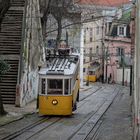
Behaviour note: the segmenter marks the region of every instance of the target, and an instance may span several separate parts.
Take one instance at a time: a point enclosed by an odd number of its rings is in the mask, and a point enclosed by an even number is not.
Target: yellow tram
[[[95,66],[97,67],[92,67],[88,68],[88,71],[85,79],[87,80],[85,81],[95,82],[99,79],[102,73],[101,66]]]
[[[77,102],[79,99],[79,79],[78,75],[79,71],[79,56],[77,55],[62,55],[64,54],[59,52],[59,54],[57,55],[49,55],[47,56],[46,67],[42,67],[39,72],[39,114],[42,115],[71,115],[74,110],[76,110]]]

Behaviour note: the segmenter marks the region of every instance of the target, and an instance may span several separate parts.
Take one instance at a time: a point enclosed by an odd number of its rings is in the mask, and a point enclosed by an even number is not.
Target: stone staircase
[[[22,37],[22,28],[23,12],[25,0],[11,0],[10,8],[9,8],[4,17],[2,21],[0,35],[0,56],[3,56],[10,66],[10,71],[8,71],[4,76],[3,74],[2,79],[0,83],[0,89],[2,94],[3,102],[3,103],[8,104],[15,104],[16,92],[16,87],[17,83],[19,62],[21,45]]]

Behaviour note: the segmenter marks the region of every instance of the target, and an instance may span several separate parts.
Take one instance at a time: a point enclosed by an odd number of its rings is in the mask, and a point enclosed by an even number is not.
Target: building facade
[[[100,20],[86,23],[83,24],[84,32],[84,58],[83,63],[84,61],[83,69],[83,73],[85,78],[87,74],[88,73],[88,69],[94,65],[94,63],[99,62],[97,63],[101,63],[102,47],[102,24],[103,22],[101,18]]]
[[[124,13],[120,12],[119,18],[118,16],[117,19],[116,19],[106,23],[106,27],[105,44],[105,58],[104,56],[105,62],[105,69],[104,73],[105,77],[105,80],[111,83],[116,83],[129,84],[130,82],[130,69],[131,51],[131,46],[130,27],[130,10],[126,10],[126,12]]]

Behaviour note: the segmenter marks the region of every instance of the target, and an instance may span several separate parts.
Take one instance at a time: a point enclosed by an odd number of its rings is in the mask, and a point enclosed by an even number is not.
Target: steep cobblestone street
[[[117,85],[110,85],[97,83],[89,86],[90,87],[84,87],[80,92],[80,101],[78,104],[78,108],[72,116],[65,116],[67,117],[61,116],[40,116],[36,113],[25,115],[25,111],[34,109],[33,103],[32,105],[25,108],[21,111],[19,111],[19,108],[12,108],[11,109],[16,112],[16,109],[18,109],[19,115],[23,114],[22,118],[15,120],[10,123],[0,126],[0,140],[12,140],[10,139],[18,140],[25,140],[29,139],[31,140],[35,139],[42,140],[46,139],[47,140],[126,140],[132,140],[132,129],[131,125],[132,121],[131,116],[131,98],[129,95],[129,87],[124,87]],[[35,106],[35,101],[34,104]],[[10,107],[9,110],[10,111]]]

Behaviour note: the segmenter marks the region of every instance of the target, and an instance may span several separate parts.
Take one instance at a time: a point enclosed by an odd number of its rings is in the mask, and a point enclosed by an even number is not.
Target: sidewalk
[[[25,115],[34,114],[32,113],[37,113],[38,110],[36,108],[36,100],[35,100],[31,102],[26,105],[27,106],[21,107],[15,107],[15,105],[4,105],[4,108],[7,113],[7,115],[5,116],[0,116],[0,126],[7,124],[14,121],[22,119]]]

